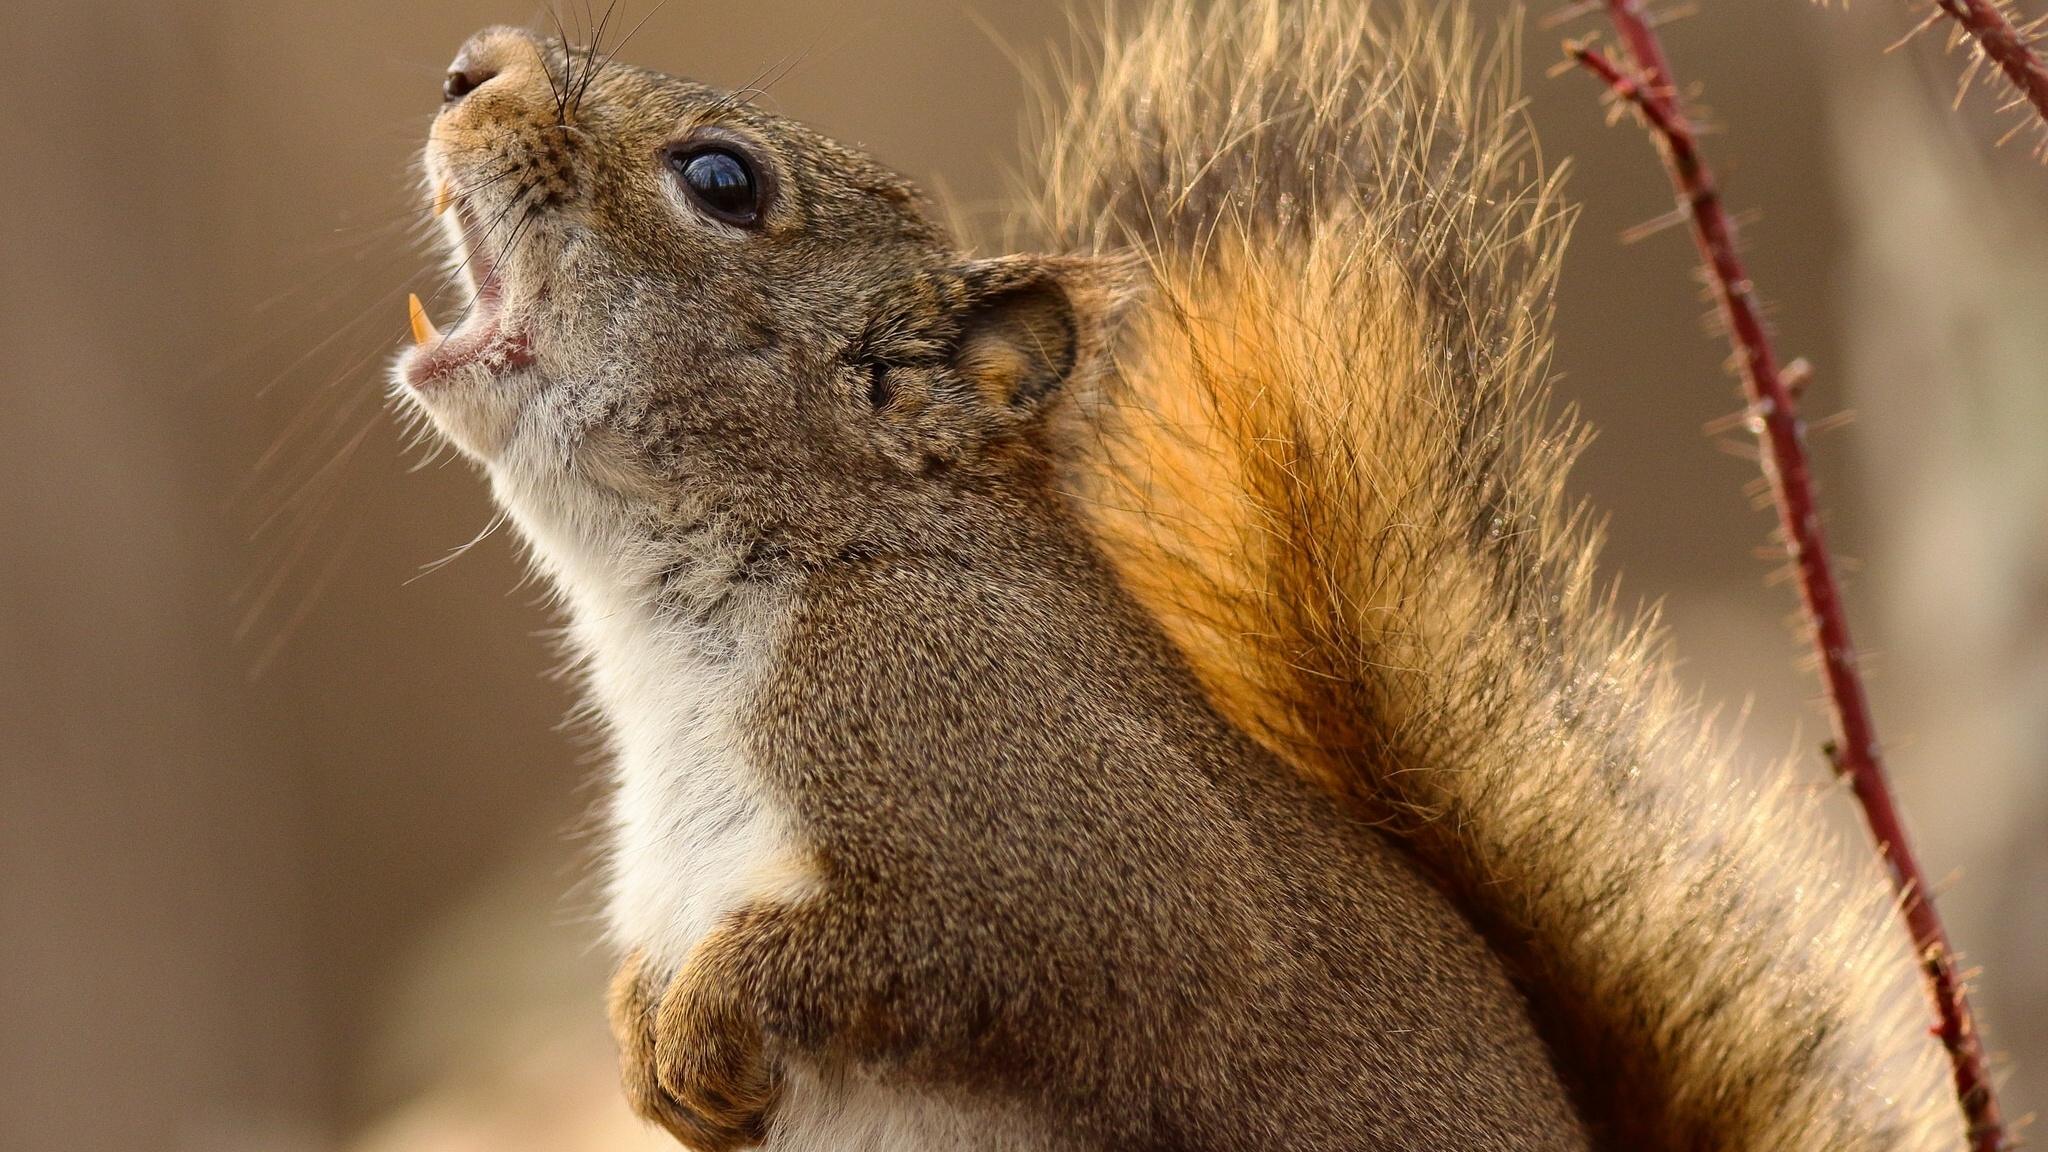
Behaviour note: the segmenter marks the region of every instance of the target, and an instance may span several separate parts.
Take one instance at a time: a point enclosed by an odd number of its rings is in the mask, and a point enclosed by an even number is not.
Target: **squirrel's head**
[[[501,498],[532,535],[586,534],[662,536],[726,525],[793,549],[863,547],[863,537],[932,530],[935,510],[1043,467],[1048,415],[1101,358],[1116,277],[1079,260],[1041,257],[968,258],[951,243],[908,182],[861,155],[731,93],[620,64],[524,31],[496,27],[474,37],[454,60],[423,164],[465,304],[441,333],[415,307],[415,345],[396,364],[397,393],[489,471]]]

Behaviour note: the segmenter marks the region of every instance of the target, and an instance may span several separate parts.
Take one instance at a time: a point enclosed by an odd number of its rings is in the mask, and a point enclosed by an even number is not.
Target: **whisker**
[[[606,56],[605,65],[609,66],[624,50],[629,43],[646,24],[665,7],[667,0],[659,0],[654,6],[619,42]]]
[[[301,523],[301,513],[319,499],[317,489],[347,464],[375,424],[374,419],[364,423],[348,440],[319,467],[313,471],[293,493],[279,501],[277,506],[251,532],[252,537],[266,532],[280,520],[285,520],[288,529]],[[337,426],[360,407],[360,400],[351,400],[347,408],[330,420],[330,427]]]
[[[244,640],[265,617],[313,548],[331,539],[331,534],[323,530],[344,493],[343,470],[377,423],[373,416],[333,454],[311,479],[299,485],[290,500],[300,506],[274,544],[264,549],[259,566],[272,574],[251,596],[253,581],[237,591],[233,600],[248,604],[234,634]],[[270,662],[319,598],[345,554],[367,525],[369,518],[360,516],[341,547],[327,560],[322,573],[302,595],[287,621],[269,641],[250,675],[257,675]]]
[[[492,235],[514,208],[520,207],[531,190],[521,188],[471,242],[466,242],[464,259],[452,270],[450,282],[470,270],[483,247],[489,243]],[[473,311],[487,283],[496,277],[496,267],[510,250],[506,247],[500,249],[489,274],[479,282],[461,312],[457,325],[466,320]],[[437,303],[443,298],[450,284],[445,283],[430,295],[428,303]],[[527,205],[527,212],[533,211],[531,205]]]
[[[787,54],[755,74],[747,83],[732,90],[713,102],[710,110],[715,113],[752,102],[753,97],[763,96],[805,62],[816,48],[818,40],[814,38],[812,42],[800,51]]]
[[[432,215],[422,211],[419,201],[409,193],[402,205],[381,211],[377,216],[358,215],[348,227],[335,229],[337,247],[353,246],[367,239],[378,239],[411,229],[418,229],[429,235],[437,226]],[[470,183],[450,186],[450,195],[457,197],[468,196],[484,190],[519,172],[518,165],[509,165],[503,170]],[[323,250],[314,245],[307,251],[318,252]]]
[[[508,235],[506,241],[500,247],[498,256],[495,261],[489,279],[496,279],[498,275],[498,268],[502,267],[526,227],[538,217],[538,208],[530,204]]]
[[[257,390],[256,396],[260,398],[267,395],[283,381],[323,354],[331,347],[352,335],[355,326],[377,312],[386,310],[407,289],[401,284],[384,292],[354,320],[337,328],[301,353]],[[260,468],[270,458],[267,454],[258,464]],[[363,361],[359,361],[352,367],[361,368]]]
[[[491,535],[507,521],[508,514],[501,510],[469,541],[453,549],[442,557],[421,566],[420,571],[403,582],[403,586],[407,586],[440,570],[465,554]]]
[[[287,582],[297,564],[311,547],[323,538],[320,533],[309,530],[293,530],[284,535],[282,548],[271,553],[277,562],[271,576],[255,594],[234,633],[236,639],[243,639],[263,615],[272,601]],[[343,446],[308,484],[302,485],[293,499],[304,502],[308,493],[322,476],[332,476],[336,467],[345,464],[347,458],[373,425],[375,421],[366,421],[360,431]],[[316,501],[323,511],[328,506],[329,491]],[[310,529],[318,525],[295,521],[294,526],[299,529]],[[236,594],[235,600],[243,599],[248,590],[246,586]]]
[[[604,32],[616,10],[618,0],[610,0],[603,15],[598,21],[590,44],[586,50],[586,61],[584,75],[571,106],[572,112],[579,110],[581,101],[600,68],[598,57],[602,44]]]
[[[361,520],[336,550],[275,635],[267,642],[250,669],[247,677],[252,681],[260,678],[279,655],[310,613],[339,570],[341,565],[359,542],[368,525],[368,520]]]
[[[274,440],[272,444],[258,459],[252,469],[252,478],[264,474],[277,464],[287,448],[293,445],[313,424],[320,409],[316,404],[306,404]],[[324,392],[332,390],[343,380],[352,377],[373,359],[385,353],[362,355],[318,390]],[[368,393],[360,390],[345,401],[351,411],[361,403],[361,396]],[[330,427],[334,419],[329,416]]]
[[[566,124],[568,116],[573,60],[570,34],[564,26],[560,12],[551,1],[546,7],[557,34],[557,41],[561,46],[563,54],[561,88],[556,94],[557,124]],[[551,91],[555,89],[555,77],[549,62],[544,56],[542,62],[544,72],[548,75]]]

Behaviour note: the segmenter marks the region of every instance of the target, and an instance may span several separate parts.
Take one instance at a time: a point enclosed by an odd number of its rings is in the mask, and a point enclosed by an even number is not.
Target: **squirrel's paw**
[[[682,1143],[701,1152],[725,1152],[762,1143],[780,1081],[765,1052],[760,1027],[725,996],[720,996],[711,967],[695,959],[663,989],[638,952],[629,957],[614,978],[611,995],[611,1019],[621,1047],[624,1082],[629,1101],[639,1115],[664,1127]]]

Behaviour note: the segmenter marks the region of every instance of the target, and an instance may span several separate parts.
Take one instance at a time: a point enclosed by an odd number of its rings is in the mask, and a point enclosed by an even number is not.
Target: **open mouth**
[[[510,331],[500,322],[505,293],[497,265],[497,254],[466,204],[450,199],[444,187],[436,199],[436,215],[452,209],[458,225],[462,276],[471,285],[470,302],[453,328],[445,332],[436,328],[416,294],[408,298],[409,318],[415,346],[402,362],[402,373],[408,386],[423,390],[465,369],[477,369],[492,377],[502,377],[534,363],[530,340],[525,333]]]

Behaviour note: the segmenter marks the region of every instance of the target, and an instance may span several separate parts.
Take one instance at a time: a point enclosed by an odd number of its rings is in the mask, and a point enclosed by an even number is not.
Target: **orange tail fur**
[[[1620,610],[1595,579],[1596,533],[1562,495],[1579,432],[1549,412],[1545,383],[1550,293],[1567,217],[1516,112],[1513,35],[1484,40],[1461,5],[1162,0],[1140,21],[1108,30],[1091,74],[1054,89],[1079,94],[1048,131],[1042,218],[1067,247],[1136,260],[1151,283],[1127,324],[1117,377],[1075,462],[1074,489],[1131,586],[1165,622],[1226,714],[1407,845],[1508,958],[1602,1147],[1695,1152],[1960,1148],[1961,1126],[1936,1049],[1920,1028],[1924,998],[1875,859],[1848,863],[1824,830],[1819,800],[1741,775],[1673,675],[1652,621]]]

